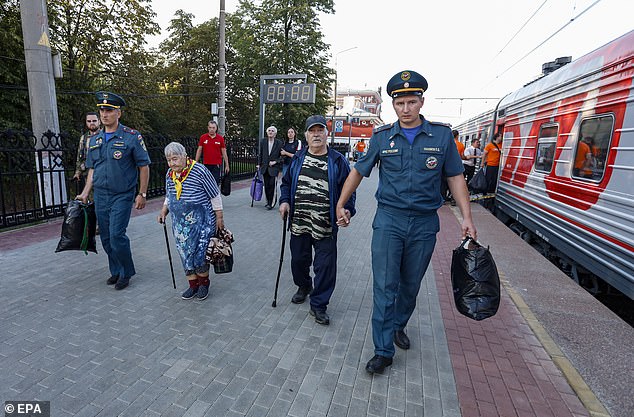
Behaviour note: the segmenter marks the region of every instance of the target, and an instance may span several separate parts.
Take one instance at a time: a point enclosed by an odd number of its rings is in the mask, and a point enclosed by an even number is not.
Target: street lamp
[[[357,46],[354,46],[340,51],[335,54],[335,69],[334,92],[334,96],[333,115],[331,127],[332,128],[331,137],[331,145],[334,145],[335,141],[335,123],[337,107],[337,59],[340,54],[344,53],[357,48]]]

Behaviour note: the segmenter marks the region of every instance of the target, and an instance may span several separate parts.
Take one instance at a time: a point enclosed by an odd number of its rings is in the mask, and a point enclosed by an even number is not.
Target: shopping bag
[[[82,250],[87,254],[88,251],[97,253],[95,236],[96,232],[96,215],[93,203],[84,204],[79,200],[73,200],[68,203],[65,214],[62,226],[61,237],[55,252],[71,250]]]
[[[252,181],[250,189],[250,193],[252,200],[256,201],[260,201],[262,197],[263,191],[263,180],[261,175],[259,171],[256,171],[255,175]]]
[[[219,229],[209,243],[205,255],[206,262],[212,264],[214,267],[214,272],[217,274],[228,273],[232,272],[234,261],[232,245],[231,245],[234,241],[233,235],[227,228]]]
[[[487,180],[485,174],[486,168],[484,167],[477,172],[469,182],[468,187],[472,192],[477,193],[483,193],[487,192],[488,188]]]
[[[462,314],[472,319],[479,321],[495,315],[498,309],[500,300],[500,285],[498,272],[494,261],[489,249],[482,246],[468,236],[453,252],[451,270],[451,277],[454,299],[457,310]]]
[[[229,196],[231,192],[231,182],[230,173],[225,173],[222,177],[221,181],[220,190],[222,195],[225,196]]]

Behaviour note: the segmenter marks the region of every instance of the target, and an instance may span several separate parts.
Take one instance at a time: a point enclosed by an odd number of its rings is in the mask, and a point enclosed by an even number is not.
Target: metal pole
[[[24,46],[30,109],[32,122],[32,130],[36,140],[36,149],[40,150],[50,145],[40,140],[47,131],[59,134],[60,130],[59,125],[52,57],[50,44],[47,11],[45,0],[33,0],[27,1],[21,0],[20,4],[21,22]],[[37,171],[44,173],[37,178],[41,181],[39,189],[45,191],[40,196],[42,207],[54,201],[54,195],[60,195],[63,202],[67,200],[63,174],[56,176],[51,171],[52,160],[57,156],[48,152],[42,152],[42,165],[38,163],[39,159],[36,154]]]
[[[218,129],[220,135],[224,136],[226,132],[226,111],[225,104],[226,82],[226,70],[225,47],[225,0],[220,0],[219,31],[219,82],[218,105]]]
[[[342,50],[335,54],[335,69],[334,92],[334,98],[333,115],[332,130],[331,141],[331,145],[334,145],[335,141],[335,125],[336,121],[337,101],[337,70],[338,72],[337,63],[338,55],[343,53],[357,48],[357,45],[349,48]]]

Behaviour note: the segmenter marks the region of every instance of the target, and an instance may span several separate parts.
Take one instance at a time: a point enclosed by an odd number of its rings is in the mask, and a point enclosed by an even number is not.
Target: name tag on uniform
[[[441,149],[437,147],[423,147],[422,150],[422,152],[429,153],[440,153],[441,151]]]
[[[398,154],[400,153],[400,149],[385,149],[381,151],[382,156],[383,155],[389,155]]]
[[[126,142],[115,142],[111,145],[116,148],[125,148],[127,147],[125,143]]]

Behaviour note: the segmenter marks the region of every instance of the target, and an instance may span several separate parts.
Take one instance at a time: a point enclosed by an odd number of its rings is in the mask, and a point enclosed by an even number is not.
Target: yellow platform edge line
[[[503,273],[499,272],[501,282],[506,291],[540,342],[555,364],[560,370],[573,390],[592,417],[611,417],[608,411],[605,407],[586,383],[583,378],[547,332],[525,302],[521,295],[516,291],[504,277]]]

